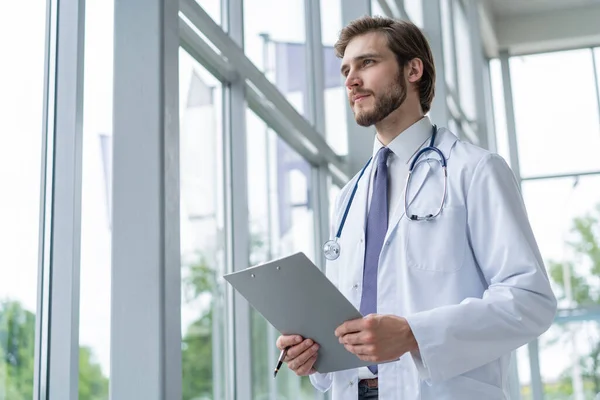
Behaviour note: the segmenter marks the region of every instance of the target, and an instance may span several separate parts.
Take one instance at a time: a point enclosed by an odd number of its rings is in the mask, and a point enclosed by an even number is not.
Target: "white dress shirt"
[[[392,151],[387,160],[388,172],[388,199],[389,215],[392,215],[396,207],[403,207],[401,203],[403,193],[409,168],[409,163],[420,148],[427,144],[432,134],[433,127],[428,117],[424,117],[416,122],[391,141],[387,147]],[[377,158],[379,150],[384,146],[375,135],[373,150],[373,166],[377,166]],[[369,194],[367,204],[366,215],[368,215],[373,189],[372,184],[376,168],[372,168],[369,180]],[[359,368],[359,379],[371,379],[376,377],[367,367]]]

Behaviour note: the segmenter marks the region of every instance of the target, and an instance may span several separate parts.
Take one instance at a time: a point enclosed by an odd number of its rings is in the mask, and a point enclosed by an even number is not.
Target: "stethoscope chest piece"
[[[328,240],[323,246],[323,252],[326,259],[331,260],[329,261],[335,260],[339,257],[340,253],[340,246],[336,239],[330,240]]]

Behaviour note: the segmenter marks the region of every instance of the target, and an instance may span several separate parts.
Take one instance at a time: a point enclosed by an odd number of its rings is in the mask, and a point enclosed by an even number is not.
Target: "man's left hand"
[[[406,319],[393,315],[368,314],[365,318],[348,321],[341,325],[336,329],[335,334],[348,351],[356,355],[362,360],[376,363],[377,362],[391,361],[397,359],[405,353],[417,349],[418,345],[410,327]]]

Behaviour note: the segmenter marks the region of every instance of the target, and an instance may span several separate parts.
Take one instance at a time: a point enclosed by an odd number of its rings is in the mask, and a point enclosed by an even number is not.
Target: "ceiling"
[[[600,5],[600,0],[489,0],[493,14],[496,18],[520,15],[535,14],[551,11],[557,11],[596,5]]]

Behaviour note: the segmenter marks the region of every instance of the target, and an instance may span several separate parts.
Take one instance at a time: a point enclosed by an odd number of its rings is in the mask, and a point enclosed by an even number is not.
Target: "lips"
[[[353,103],[365,98],[369,96],[369,94],[357,94],[352,97],[352,101]]]

